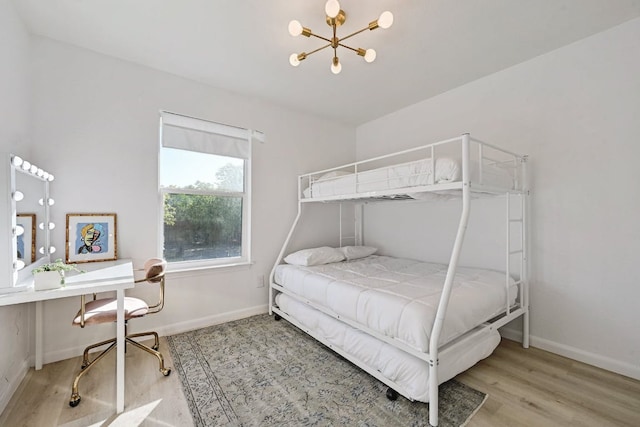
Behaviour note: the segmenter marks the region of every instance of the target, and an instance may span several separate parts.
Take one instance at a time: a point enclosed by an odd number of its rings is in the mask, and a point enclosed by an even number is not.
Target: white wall
[[[532,234],[531,330],[534,345],[640,379],[640,341],[638,337],[640,289],[640,271],[637,266],[640,249],[640,192],[637,187],[640,180],[640,142],[640,18],[363,125],[357,129],[357,155],[360,159],[469,132],[476,137],[531,156],[532,188]],[[424,241],[427,231],[409,233],[407,227],[398,227],[397,233],[370,234],[371,240],[378,241],[391,253],[405,246],[441,245],[445,252],[451,248],[451,241],[441,240],[447,233],[438,229],[441,216],[450,225],[460,212],[452,205],[419,204],[412,212],[397,213],[406,206],[378,206],[367,220],[370,233],[382,223],[389,227],[411,221],[423,230],[435,229],[434,237]],[[489,216],[485,205],[474,205],[472,215]],[[482,248],[472,237],[470,244]],[[473,262],[478,257],[468,256],[467,260]]]
[[[64,258],[65,214],[75,212],[115,212],[118,216],[118,257],[140,260],[157,255],[157,158],[159,110],[166,110],[234,125],[262,130],[267,134],[267,143],[253,145],[253,172],[252,247],[255,264],[250,267],[213,270],[195,273],[169,274],[167,282],[167,300],[165,308],[160,314],[131,322],[132,331],[153,328],[163,333],[171,333],[265,311],[267,306],[267,287],[256,288],[257,276],[268,274],[294,217],[296,208],[297,174],[331,165],[335,158],[354,160],[355,128],[286,110],[259,100],[216,89],[168,74],[36,36],[33,43],[34,89],[33,129],[38,148],[36,159],[57,177],[51,189],[55,201],[53,219],[59,226],[53,232],[53,242]],[[71,299],[45,303],[45,362],[73,356],[85,344],[113,333],[112,325],[80,329],[70,327],[70,321],[79,307],[79,300]],[[316,235],[335,244],[337,233],[323,226],[315,228]]]
[[[29,156],[29,69],[28,54],[29,36],[25,28],[8,0],[0,0],[0,152],[9,152],[20,153],[25,156]],[[26,372],[27,367],[28,317],[27,305],[0,307],[0,411],[3,409]],[[1,240],[9,239],[8,230],[2,230]],[[4,280],[7,276],[3,270],[0,276]],[[7,202],[2,199],[2,210]]]

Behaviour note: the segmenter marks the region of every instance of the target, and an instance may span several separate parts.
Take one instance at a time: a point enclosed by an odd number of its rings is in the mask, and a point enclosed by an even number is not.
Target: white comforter
[[[330,177],[322,177],[312,184],[311,189],[307,188],[304,192],[304,197],[322,197],[346,194],[362,193],[408,187],[427,185],[431,184],[432,168],[431,159],[422,159],[417,161],[359,172],[358,174],[342,173],[334,173],[326,174]],[[434,180],[437,183],[452,182],[460,179],[460,171],[459,162],[449,158],[437,158],[436,163],[436,174]]]
[[[290,291],[314,303],[327,308],[336,315],[343,316],[380,333],[399,340],[421,352],[429,352],[429,338],[446,275],[447,266],[443,264],[427,263],[412,260],[373,255],[359,260],[306,267],[283,264],[276,268],[275,281]],[[460,267],[457,272],[439,344],[445,344],[505,310],[507,298],[504,273],[488,270]],[[510,280],[509,295],[510,304],[514,302],[517,292],[516,286]]]

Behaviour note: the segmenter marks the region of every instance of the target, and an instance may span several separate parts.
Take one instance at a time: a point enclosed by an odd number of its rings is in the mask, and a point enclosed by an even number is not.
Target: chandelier
[[[376,57],[376,51],[372,49],[354,48],[343,44],[343,41],[356,35],[368,29],[371,31],[379,28],[388,29],[393,23],[393,14],[388,11],[383,12],[378,19],[371,22],[364,28],[341,38],[337,37],[337,27],[341,26],[346,20],[346,14],[341,8],[338,0],[328,0],[325,6],[326,22],[332,29],[332,38],[326,38],[312,32],[309,28],[303,27],[299,21],[293,19],[289,24],[288,28],[290,35],[295,36],[302,35],[308,37],[313,36],[328,43],[308,53],[303,52],[299,54],[294,53],[289,57],[289,61],[292,66],[297,67],[301,61],[305,59],[312,54],[329,47],[333,48],[333,57],[331,67],[331,71],[335,74],[340,73],[342,67],[337,54],[338,47],[342,47],[354,51],[358,55],[363,57],[366,62],[370,63],[374,61]]]

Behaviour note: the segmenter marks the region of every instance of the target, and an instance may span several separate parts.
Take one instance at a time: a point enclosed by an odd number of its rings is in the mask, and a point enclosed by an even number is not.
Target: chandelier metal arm
[[[346,36],[339,39],[339,41],[342,41],[352,37],[365,31],[369,29],[369,27],[366,27],[364,28]]]
[[[342,47],[353,51],[357,53],[359,53],[359,49],[350,47],[350,46],[345,45],[341,43],[338,43],[338,45]]]
[[[308,56],[319,51],[331,46],[331,43],[330,43],[307,53],[306,52],[306,56]]]
[[[312,36],[325,41],[329,43],[331,43],[331,40],[327,38],[323,37],[311,32],[310,35],[311,36]]]

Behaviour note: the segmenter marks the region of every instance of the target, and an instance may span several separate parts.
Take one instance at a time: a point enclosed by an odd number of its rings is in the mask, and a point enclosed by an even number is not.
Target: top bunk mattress
[[[301,266],[282,264],[276,267],[274,280],[290,293],[326,309],[331,314],[344,317],[377,332],[400,341],[420,352],[429,352],[429,339],[447,272],[447,265],[383,256],[372,255],[360,259],[313,266]],[[503,312],[506,306],[507,296],[504,273],[492,270],[458,267],[456,274],[439,345],[445,344]],[[509,304],[514,304],[517,294],[517,287],[511,279],[509,285]]]
[[[406,189],[410,191],[412,187],[426,186],[432,184],[441,184],[461,181],[462,172],[461,161],[447,157],[440,157],[434,162],[429,158],[353,173],[337,170],[326,173],[311,181],[310,185],[303,190],[303,198],[319,198],[375,192],[398,189]],[[497,166],[484,166],[482,173],[482,184],[509,190],[514,188],[514,178],[510,169]],[[472,182],[480,183],[480,178],[478,169],[474,163],[470,169]],[[433,176],[433,166],[435,162],[435,176]]]

